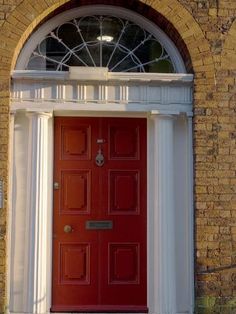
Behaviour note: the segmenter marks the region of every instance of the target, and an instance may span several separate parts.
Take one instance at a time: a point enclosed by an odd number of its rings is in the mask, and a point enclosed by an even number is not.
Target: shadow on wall
[[[236,281],[236,264],[226,265],[228,266],[212,267],[207,267],[197,262],[195,275],[196,281],[196,289],[197,293],[195,303],[195,314],[236,314],[236,296],[233,296],[233,290],[235,289]]]

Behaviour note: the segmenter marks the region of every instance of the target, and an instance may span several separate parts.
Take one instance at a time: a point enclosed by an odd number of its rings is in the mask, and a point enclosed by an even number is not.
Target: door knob
[[[68,233],[72,232],[73,228],[72,230],[72,226],[68,225],[65,225],[64,228],[64,232],[67,233]]]

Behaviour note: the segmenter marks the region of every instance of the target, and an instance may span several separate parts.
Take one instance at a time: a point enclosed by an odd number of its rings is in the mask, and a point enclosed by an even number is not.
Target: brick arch
[[[225,42],[223,47],[222,56],[222,68],[224,69],[228,69],[232,68],[236,69],[236,19],[231,26],[230,30],[229,31]]]
[[[8,61],[6,65],[6,70],[13,70],[18,56],[24,44],[34,30],[40,23],[43,20],[60,6],[65,3],[70,1],[68,0],[63,0],[59,1],[55,0],[47,1],[49,2],[43,1],[37,2],[37,0],[30,1],[24,0],[15,9],[9,16],[6,20],[2,27],[3,37],[3,46],[5,49],[0,50],[0,58],[2,54],[8,57]]]
[[[7,73],[14,68],[15,63],[23,45],[32,32],[44,21],[59,12],[63,6],[63,11],[67,8],[71,8],[76,5],[91,4],[99,3],[116,5],[128,7],[138,12],[138,11],[152,20],[160,26],[174,42],[179,50],[185,62],[188,72],[210,72],[214,70],[212,57],[209,57],[210,51],[209,45],[200,27],[185,7],[176,0],[139,0],[141,1],[133,0],[129,1],[119,0],[92,0],[86,1],[82,0],[76,1],[65,0],[55,1],[57,0],[43,1],[37,4],[36,0],[30,2],[26,0],[23,0],[8,17],[2,28],[3,32],[2,47],[0,50],[0,58],[4,58],[4,68]]]
[[[204,34],[199,25],[194,18],[185,7],[175,0],[159,0],[155,1],[149,0],[140,0],[150,6],[161,14],[171,23],[172,23],[184,42],[188,50],[191,59],[193,71],[194,73],[201,72],[207,72],[214,71],[214,66],[209,44],[204,35]]]

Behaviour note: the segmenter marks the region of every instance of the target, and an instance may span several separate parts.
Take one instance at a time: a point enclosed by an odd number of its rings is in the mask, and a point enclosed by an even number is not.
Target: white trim
[[[48,226],[48,169],[50,169],[48,166],[48,119],[52,116],[49,113],[37,112],[27,114],[30,120],[29,135],[29,168],[28,191],[29,195],[28,204],[28,222],[30,227],[26,239],[29,239],[28,246],[27,268],[28,272],[25,295],[25,310],[29,313],[45,313],[47,310],[47,299],[45,295],[47,290],[48,282],[47,254]]]
[[[191,84],[193,81],[193,74],[177,73],[134,73],[112,72],[106,72],[98,79],[101,81],[131,81],[144,82],[167,83],[182,83]],[[94,68],[86,68],[86,71],[84,71],[84,67],[77,67],[77,71],[71,76],[70,72],[64,71],[47,71],[25,70],[14,70],[11,75],[12,79],[17,80],[28,80],[26,79],[35,80],[48,80],[52,81],[59,80],[66,81],[64,80],[89,81],[94,81],[98,80],[96,72],[93,76],[93,72],[98,69]],[[86,72],[90,72],[88,76]]]
[[[155,24],[139,14],[127,9],[116,6],[104,5],[89,5],[69,10],[54,17],[47,22],[38,29],[29,39],[22,50],[19,56],[16,66],[16,70],[22,70],[26,68],[29,59],[32,53],[37,46],[40,41],[56,27],[61,24],[74,18],[75,18],[87,15],[100,14],[106,14],[115,16],[127,19],[132,21],[140,26],[145,29],[156,37],[163,45],[169,55],[175,66],[177,72],[182,73],[186,73],[185,65],[181,57],[179,52],[173,43],[161,29]]]
[[[175,105],[165,106],[158,104],[155,105],[155,107],[151,105],[129,104],[102,104],[97,103],[81,104],[72,104],[68,102],[64,102],[61,104],[55,104],[46,102],[40,103],[35,103],[32,101],[26,101],[24,102],[13,102],[11,107],[14,111],[18,110],[33,111],[53,111],[55,115],[63,115],[63,110],[64,112],[66,107],[67,109],[65,113],[67,115],[69,114],[77,116],[82,114],[83,115],[89,114],[89,112],[102,112],[106,113],[108,111],[111,113],[127,112],[140,113],[145,113],[154,112],[161,114],[176,114],[185,113],[189,116],[193,115],[192,114],[192,110],[188,110],[188,106]],[[100,105],[98,109],[98,104]]]
[[[176,314],[176,291],[175,268],[175,244],[175,229],[174,218],[175,214],[174,197],[174,117],[171,115],[154,115],[154,141],[155,145],[154,150],[154,163],[153,167],[154,175],[154,216],[154,259],[156,263],[156,267],[154,269],[154,301],[154,313],[162,314],[163,313]]]
[[[116,112],[149,112],[154,110],[165,113],[177,113],[184,112],[188,115],[192,115],[192,86],[193,76],[190,74],[161,74],[139,73],[134,74],[130,73],[110,73],[104,70],[103,81],[97,79],[97,73],[96,68],[89,68],[85,69],[77,68],[75,72],[76,76],[71,80],[69,72],[14,71],[12,74],[13,80],[11,98],[11,110],[52,110],[56,112],[66,111],[78,111],[82,112],[87,111]]]
[[[193,177],[194,179],[193,160],[193,128],[192,124],[193,122],[192,117],[188,117],[188,122],[187,120],[188,126],[188,153],[187,151],[188,158],[188,174],[189,172],[188,181],[188,186],[189,190],[188,195],[188,204],[189,210],[188,225],[189,231],[188,229],[189,239],[188,248],[189,252],[188,261],[189,283],[190,305],[190,310],[189,308],[190,314],[194,312],[195,303],[195,299],[194,280],[194,184]]]
[[[15,151],[14,150],[14,125],[15,113],[13,110],[10,114],[10,118],[9,147],[9,176],[8,174],[9,182],[9,193],[8,204],[8,208],[11,209],[13,208],[13,200],[12,195],[15,193],[13,192],[14,186],[14,179],[12,175],[13,173],[13,165],[14,167],[13,160]],[[12,210],[9,210],[8,215],[8,229],[7,238],[8,242],[7,249],[7,265],[9,265],[9,267],[7,267],[6,275],[7,281],[7,305],[11,304],[10,303],[10,298],[11,276],[12,270],[10,266],[11,265],[11,257],[13,253],[12,250],[12,223],[13,215]],[[9,309],[11,308],[7,307],[7,311],[11,310]]]

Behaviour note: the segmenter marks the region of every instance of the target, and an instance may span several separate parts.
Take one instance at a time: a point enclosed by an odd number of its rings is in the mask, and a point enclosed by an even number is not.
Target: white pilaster
[[[51,113],[38,112],[28,113],[29,120],[29,144],[28,149],[30,163],[28,171],[29,175],[28,180],[28,193],[29,197],[28,204],[28,216],[27,218],[29,226],[29,242],[25,245],[28,245],[28,278],[26,286],[28,286],[24,297],[25,311],[28,313],[45,313],[48,311],[47,306],[47,277],[48,273],[47,264],[47,245],[48,203],[47,199],[48,193],[48,120],[51,116]]]
[[[186,224],[188,227],[188,235],[189,233],[188,242],[188,258],[189,290],[189,303],[190,305],[189,312],[192,313],[194,312],[194,305],[195,307],[194,300],[194,284],[193,286],[194,278],[194,210],[193,206],[194,202],[193,197],[193,184],[194,186],[193,179],[193,136],[192,132],[193,132],[192,126],[193,122],[191,115],[189,118],[188,116],[188,170],[189,168],[188,177],[188,188],[187,192],[188,198],[188,203],[189,211],[188,220]]]
[[[9,193],[8,206],[9,210],[8,215],[8,235],[7,233],[8,240],[7,261],[8,265],[7,270],[7,300],[8,308],[10,311],[11,294],[11,290],[12,286],[11,283],[12,267],[12,263],[11,258],[13,254],[12,245],[12,231],[13,209],[14,206],[13,201],[13,191],[14,187],[13,172],[13,168],[14,160],[13,162],[14,152],[14,139],[15,131],[14,133],[15,121],[15,111],[14,111],[10,113],[10,128],[9,126],[10,131],[9,156],[9,177],[8,175],[9,181]]]
[[[154,272],[154,289],[155,293],[154,300],[154,314],[176,314],[176,304],[175,255],[175,243],[174,220],[174,177],[173,160],[174,156],[173,145],[173,130],[174,118],[170,115],[153,115],[154,123],[154,207],[154,262],[156,266]]]

